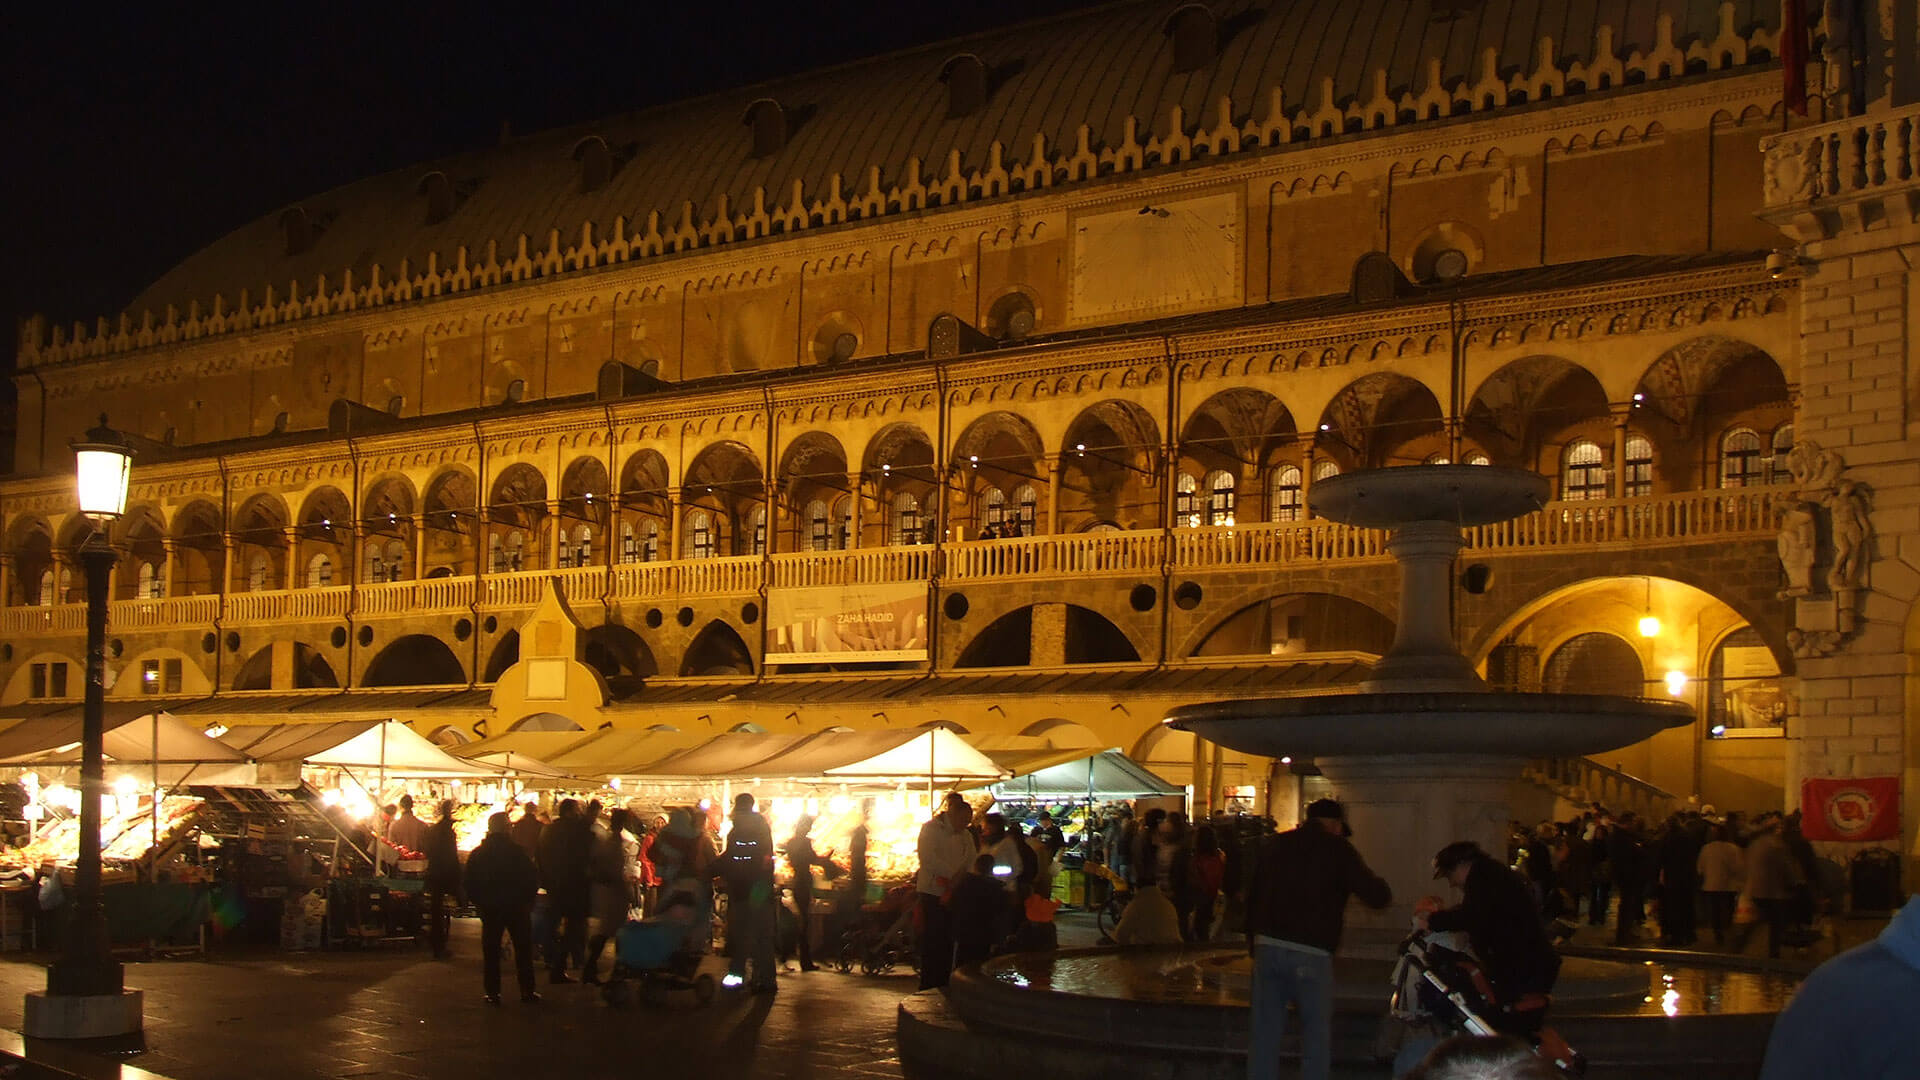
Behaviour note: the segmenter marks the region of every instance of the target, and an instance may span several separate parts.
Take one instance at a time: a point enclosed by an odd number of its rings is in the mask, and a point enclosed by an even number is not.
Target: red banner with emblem
[[[1899,777],[1872,777],[1868,778],[1809,778],[1802,783],[1802,833],[1810,841],[1864,842],[1896,839],[1900,836]]]

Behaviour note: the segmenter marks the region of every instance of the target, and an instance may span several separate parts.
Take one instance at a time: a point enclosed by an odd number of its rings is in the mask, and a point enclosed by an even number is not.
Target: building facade
[[[1293,5],[1125,3],[540,136],[350,184],[241,227],[179,265],[115,319],[22,332],[15,476],[0,484],[0,702],[20,716],[79,699],[83,621],[67,441],[105,412],[141,446],[113,591],[110,696],[215,716],[389,707],[442,741],[570,725],[786,730],[928,724],[1120,746],[1200,788],[1264,784],[1284,769],[1207,749],[1156,724],[1174,703],[1343,684],[1390,639],[1397,595],[1379,535],[1313,518],[1311,485],[1344,470],[1444,461],[1523,466],[1553,478],[1556,500],[1535,516],[1471,533],[1454,616],[1458,637],[1496,685],[1682,697],[1699,722],[1598,761],[1542,763],[1545,775],[1614,801],[1756,809],[1796,804],[1804,776],[1915,776],[1909,605],[1920,588],[1920,470],[1911,443],[1916,166],[1911,5],[1881,6],[1859,85],[1816,25],[1812,119],[1785,111],[1778,5],[1670,0],[1656,13],[1605,0],[1583,15],[1469,4]]]

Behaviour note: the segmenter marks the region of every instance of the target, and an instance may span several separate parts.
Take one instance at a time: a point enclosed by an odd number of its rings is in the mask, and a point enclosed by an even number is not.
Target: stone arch
[[[1484,378],[1469,400],[1463,423],[1463,458],[1475,450],[1485,452],[1495,464],[1535,469],[1551,476],[1557,469],[1557,463],[1549,464],[1553,446],[1579,434],[1589,434],[1610,447],[1611,414],[1607,394],[1599,379],[1588,369],[1559,356],[1537,355],[1512,360]]]
[[[1328,593],[1282,592],[1257,600],[1210,622],[1188,656],[1284,655],[1335,652],[1384,655],[1392,641],[1396,624],[1380,611],[1351,597]]]
[[[1639,651],[1623,637],[1607,631],[1585,631],[1556,644],[1552,653],[1541,657],[1541,689],[1548,693],[1608,694],[1626,696],[1646,696],[1646,669]]]
[[[739,675],[754,674],[754,662],[751,652],[737,630],[725,621],[716,619],[704,626],[690,642],[682,660],[680,675],[684,677]]]
[[[301,642],[290,644],[293,651],[292,666],[294,682],[291,687],[274,688],[272,684],[272,674],[274,645],[269,645],[255,651],[241,666],[233,678],[232,689],[236,691],[282,689],[305,689],[338,688],[339,681],[332,667],[320,650]]]
[[[491,648],[480,682],[495,683],[519,660],[521,640],[517,629],[508,629]]]
[[[509,732],[584,732],[586,729],[576,721],[560,714],[551,712],[538,712],[521,717],[505,729]]]
[[[1106,614],[1089,607],[1067,603],[1063,651],[1066,664],[1083,664],[1137,662],[1144,653],[1127,631]],[[1033,604],[1022,604],[993,618],[961,647],[955,668],[1027,666],[1032,665]]]
[[[366,687],[462,685],[470,682],[464,666],[448,645],[437,637],[424,634],[413,634],[399,637],[381,649],[368,665],[360,683]]]
[[[1107,745],[1094,731],[1082,724],[1063,718],[1048,718],[1030,724],[1018,734],[1025,736],[1045,738],[1050,746],[1057,748],[1100,748]]]
[[[760,458],[741,441],[723,440],[708,444],[689,462],[681,485],[682,547],[679,558],[700,555],[692,547],[700,541],[695,529],[686,526],[699,515],[706,515],[713,526],[710,555],[742,555],[756,553],[749,542],[753,533],[748,524],[757,509],[765,508],[764,475]]]
[[[547,482],[543,472],[531,465],[523,462],[509,465],[497,475],[490,489],[487,508],[490,521],[512,524],[532,528],[546,515]]]
[[[223,519],[219,507],[208,500],[198,499],[177,510],[171,520],[171,530],[176,550],[174,581],[168,583],[173,596],[196,595],[219,592],[227,569],[223,533]]]
[[[368,484],[360,506],[362,519],[371,522],[397,523],[408,520],[415,513],[417,498],[413,483],[403,474],[395,472],[382,475]]]
[[[1702,416],[1718,411],[1734,411],[1761,401],[1787,401],[1787,378],[1777,359],[1758,346],[1736,338],[1706,334],[1679,343],[1656,358],[1641,375],[1634,392],[1635,411],[1655,414],[1684,432],[1693,432]],[[1735,400],[1715,402],[1724,395],[1732,395]]]
[[[1374,564],[1369,566],[1344,568],[1336,575],[1326,570],[1285,572],[1231,591],[1216,586],[1217,592],[1209,590],[1204,611],[1225,613],[1205,618],[1174,635],[1169,647],[1171,656],[1190,656],[1227,621],[1253,605],[1269,602],[1276,597],[1318,595],[1353,602],[1391,621],[1397,616],[1398,570],[1388,564]]]
[[[1160,495],[1158,485],[1162,438],[1156,418],[1138,403],[1122,399],[1105,399],[1081,409],[1068,424],[1059,451],[1061,489],[1058,502],[1060,520],[1050,523],[1052,533],[1072,532],[1105,522],[1128,528],[1145,528],[1158,524]]]
[[[617,623],[607,623],[587,629],[582,636],[583,661],[602,675],[608,683],[610,695],[615,698],[627,696],[636,690],[645,680],[658,674],[658,664],[653,652],[644,639],[633,629]]]
[[[1344,469],[1421,463],[1437,447],[1445,446],[1445,426],[1438,398],[1425,383],[1399,373],[1371,372],[1347,384],[1331,399],[1319,418],[1316,446],[1317,454],[1339,462]]]

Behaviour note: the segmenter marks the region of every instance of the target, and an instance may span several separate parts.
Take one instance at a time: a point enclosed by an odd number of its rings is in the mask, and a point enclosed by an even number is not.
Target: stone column
[[[14,557],[11,553],[0,553],[0,607],[13,606],[12,586]]]
[[[1064,472],[1064,463],[1061,457],[1053,456],[1047,460],[1048,470],[1048,499],[1045,532],[1048,536],[1057,535],[1060,531],[1059,511],[1060,493]]]
[[[546,569],[550,572],[558,569],[562,565],[561,552],[567,542],[565,521],[561,513],[562,503],[558,500],[548,500],[546,504],[546,512],[550,530],[549,548]]]
[[[682,498],[681,489],[676,486],[668,489],[669,512],[668,531],[668,560],[678,560],[684,557],[680,542],[682,526]]]
[[[296,525],[282,527],[285,538],[284,579],[282,585],[285,589],[304,588],[307,584],[305,569],[300,560],[300,527]]]
[[[1631,404],[1615,404],[1610,406],[1614,424],[1611,463],[1608,489],[1611,497],[1617,499],[1625,496],[1626,450],[1629,418],[1631,414]]]
[[[849,472],[847,477],[848,483],[850,519],[846,546],[848,550],[856,549],[862,546],[862,475],[857,472]],[[838,523],[834,522],[832,527],[838,527]]]
[[[233,580],[239,547],[235,535],[230,532],[222,532],[222,566],[218,591],[223,594],[238,591],[233,585]]]
[[[170,599],[176,595],[175,578],[177,567],[177,541],[171,536],[163,536],[162,541],[163,552],[162,573],[162,596]]]
[[[1796,455],[1805,460],[1818,446],[1838,456],[1824,461],[1830,484],[1800,484],[1822,498],[1823,540],[1841,536],[1834,526],[1866,507],[1871,533],[1859,546],[1865,567],[1852,573],[1828,565],[1834,555],[1824,541],[1812,574],[1816,596],[1798,601],[1793,635],[1801,706],[1790,724],[1785,802],[1796,807],[1803,777],[1900,777],[1904,821],[1899,845],[1909,886],[1920,871],[1915,841],[1920,812],[1920,689],[1920,680],[1908,674],[1915,599],[1920,597],[1920,442],[1916,435],[1920,358],[1920,222],[1911,209],[1920,198],[1920,179],[1903,165],[1920,152],[1920,106],[1880,104],[1863,115],[1792,130],[1763,141],[1765,217],[1798,244],[1779,272],[1800,275],[1800,394],[1795,417]],[[1833,853],[1844,857],[1860,846],[1851,843]]]
[[[414,568],[413,577],[416,581],[426,579],[426,554],[427,550],[426,529],[426,514],[417,512],[411,517],[413,560]]]

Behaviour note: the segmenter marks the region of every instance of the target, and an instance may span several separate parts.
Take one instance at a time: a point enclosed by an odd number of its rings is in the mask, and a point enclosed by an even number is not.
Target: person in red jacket
[[[1192,905],[1187,941],[1202,943],[1210,941],[1213,918],[1225,871],[1225,861],[1212,826],[1203,825],[1196,829],[1191,853],[1187,863],[1188,884]]]
[[[1298,828],[1263,839],[1249,879],[1247,899],[1247,941],[1254,963],[1252,1018],[1247,1064],[1247,1080],[1279,1080],[1280,1052],[1290,1001],[1300,1010],[1302,1029],[1301,1080],[1328,1080],[1331,1071],[1332,959],[1343,930],[1345,907],[1351,895],[1378,910],[1392,902],[1389,885],[1369,869],[1350,840],[1341,803],[1323,798],[1309,805],[1306,819]]]

